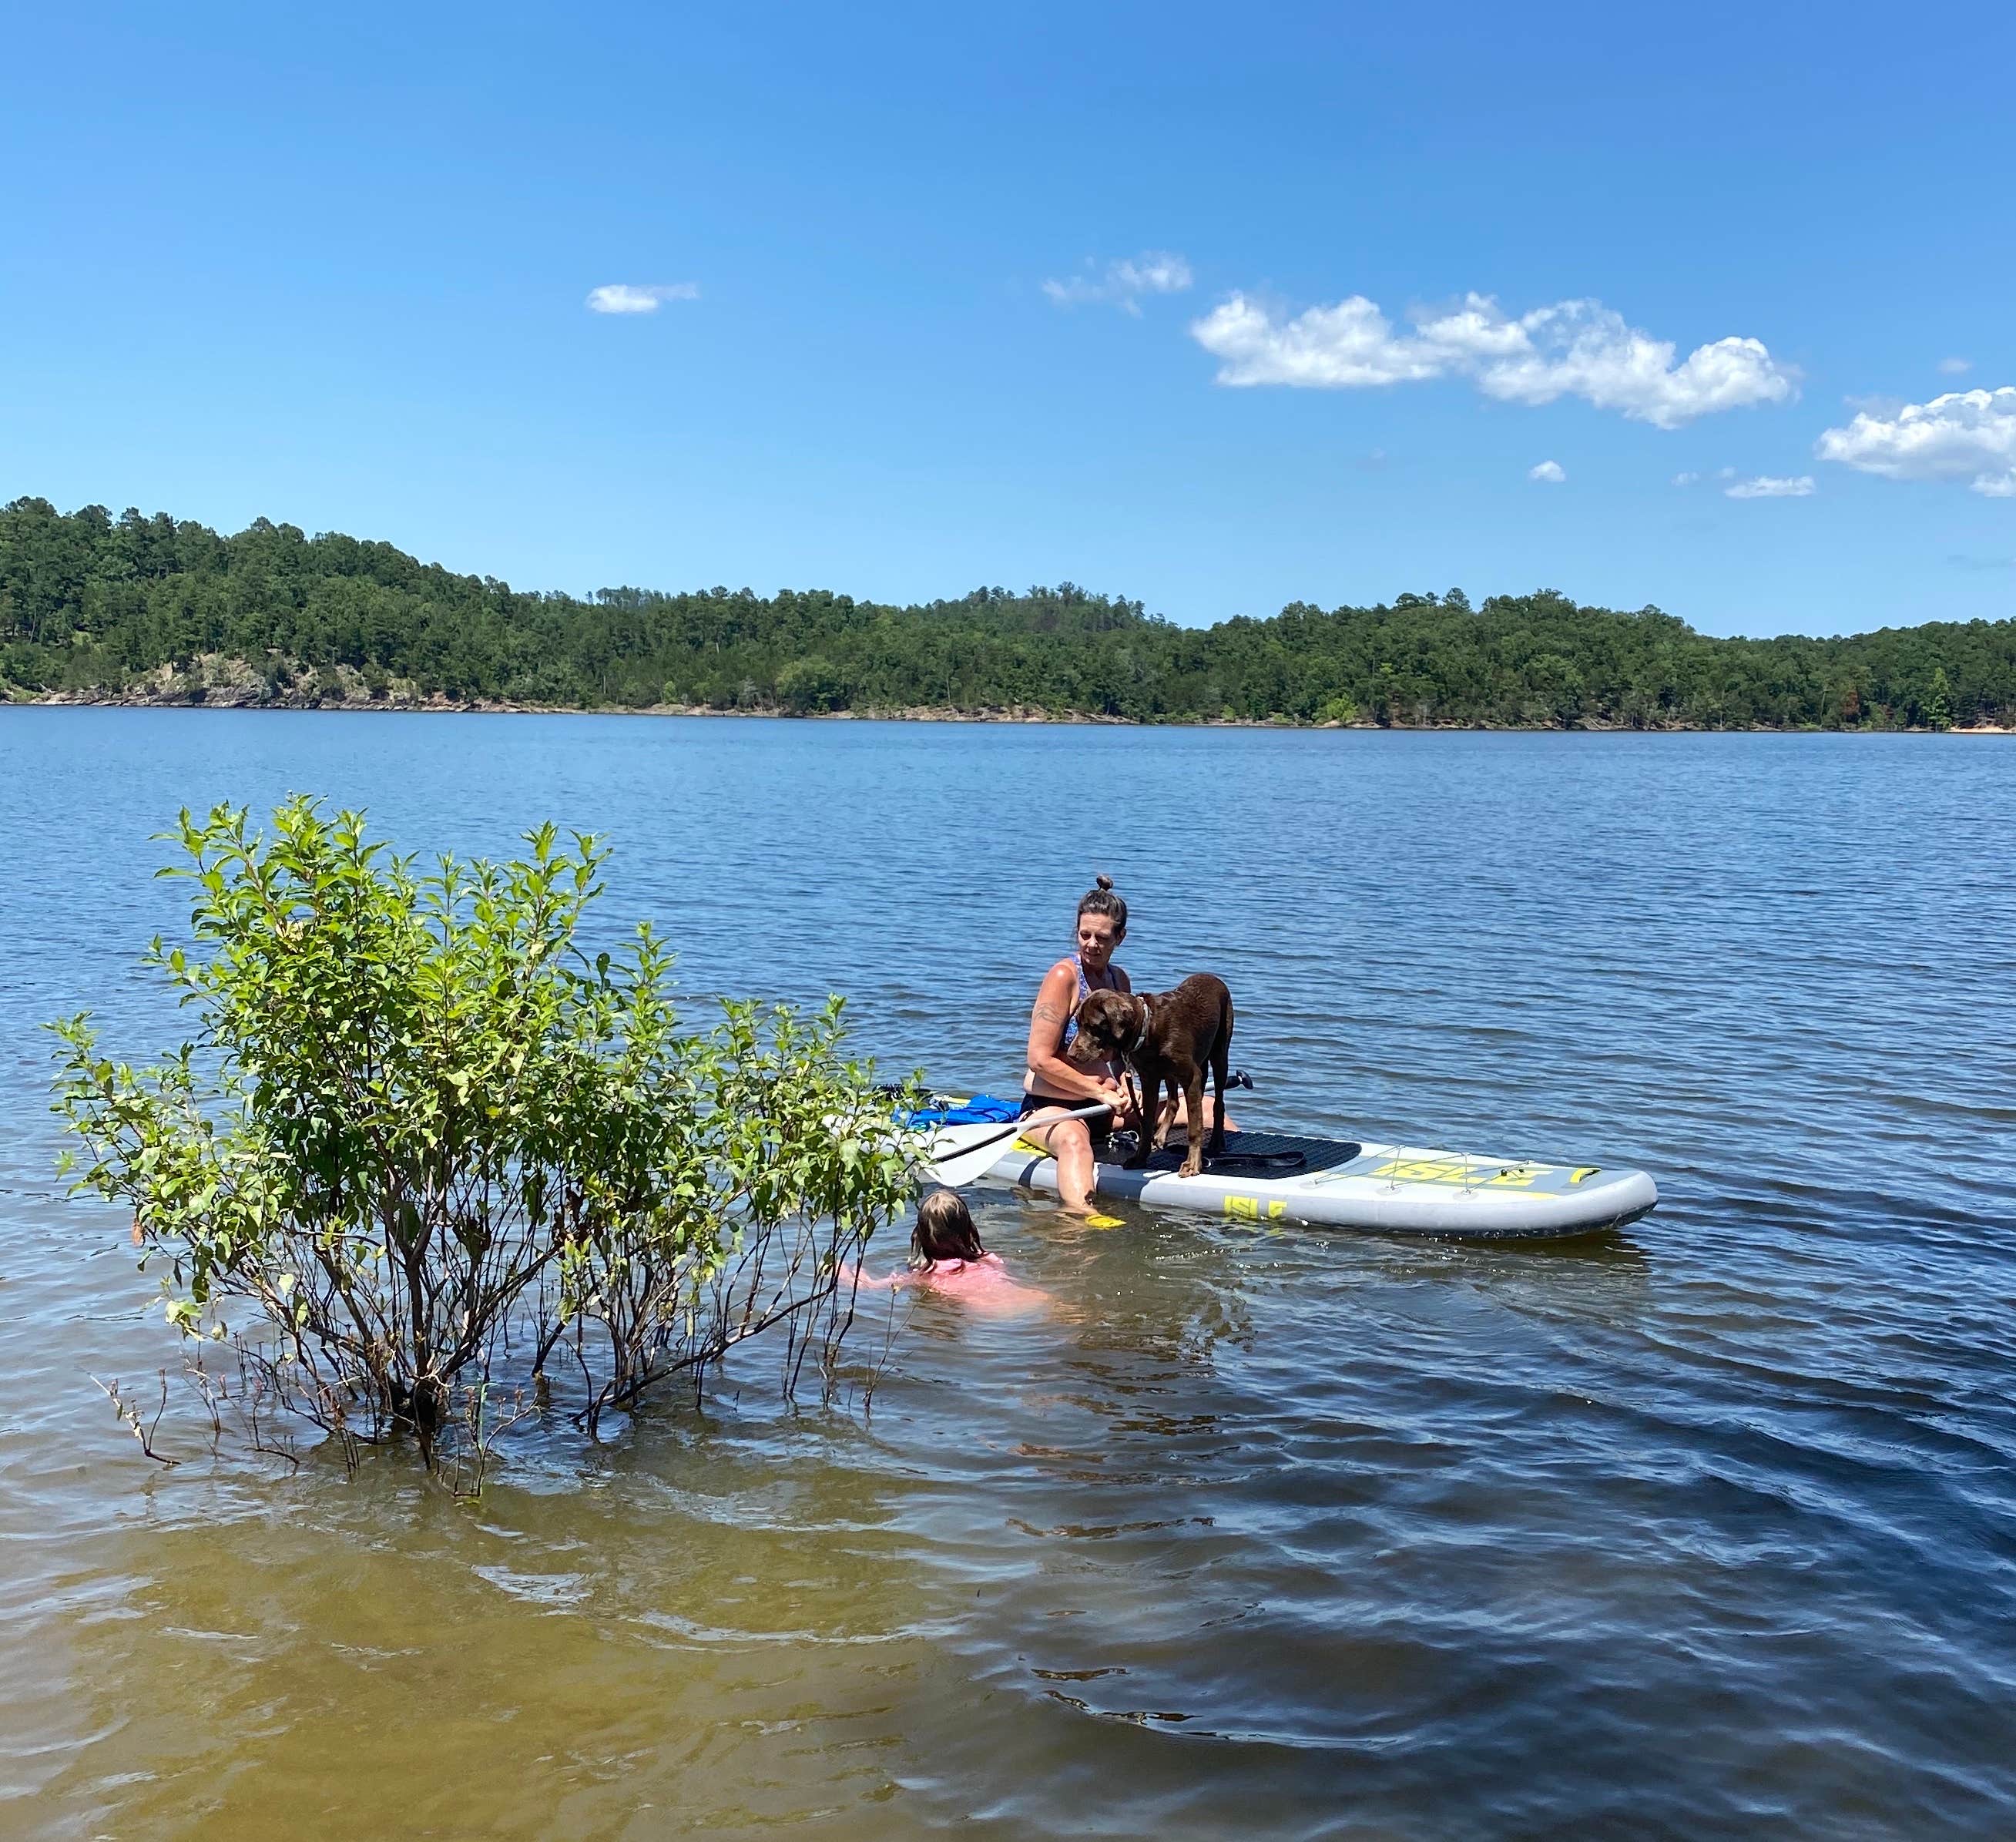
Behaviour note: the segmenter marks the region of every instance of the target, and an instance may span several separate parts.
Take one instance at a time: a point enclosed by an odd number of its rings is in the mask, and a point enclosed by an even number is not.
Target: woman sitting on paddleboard
[[[1107,1062],[1081,1067],[1066,1060],[1078,1006],[1093,990],[1132,991],[1126,973],[1112,963],[1111,955],[1125,937],[1127,909],[1109,877],[1102,874],[1078,904],[1075,952],[1053,964],[1042,980],[1031,1014],[1021,1117],[1035,1121],[1024,1135],[1046,1150],[1057,1160],[1060,1198],[1067,1211],[1089,1214],[1096,1146],[1102,1146],[1114,1128],[1132,1123],[1132,1104],[1118,1067]],[[1064,1119],[1047,1125],[1039,1123],[1061,1110],[1081,1108],[1094,1101],[1105,1102],[1107,1112],[1088,1119]]]

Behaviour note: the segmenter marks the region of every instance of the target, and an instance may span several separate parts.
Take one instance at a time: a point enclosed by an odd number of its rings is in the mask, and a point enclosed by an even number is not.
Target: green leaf
[[[597,1402],[626,1400],[637,1378],[703,1368],[763,1312],[766,1272],[829,1272],[841,1236],[851,1258],[905,1202],[908,1164],[833,1122],[888,1116],[870,1064],[847,1060],[837,1002],[803,1016],[788,1007],[730,1000],[712,1030],[682,1031],[671,1000],[672,955],[643,926],[621,964],[600,952],[584,977],[574,935],[596,899],[605,847],[539,827],[526,862],[441,865],[424,877],[347,812],[331,821],[302,797],[279,808],[265,836],[229,807],[182,825],[191,900],[189,939],[153,956],[194,1018],[190,1040],[154,1064],[135,1067],[99,1056],[84,1015],[56,1023],[54,1103],[84,1152],[78,1185],[135,1211],[187,1295],[167,1308],[171,1322],[193,1327],[207,1301],[250,1300],[315,1382],[302,1401],[343,1401],[346,1435],[387,1436],[410,1413],[419,1385],[482,1387],[538,1339],[507,1336],[530,1313],[551,1331],[563,1325]]]

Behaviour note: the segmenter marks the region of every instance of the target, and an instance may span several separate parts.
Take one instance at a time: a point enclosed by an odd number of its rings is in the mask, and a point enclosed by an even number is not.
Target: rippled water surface
[[[1964,738],[1383,735],[0,709],[0,1834],[650,1837],[687,1831],[1021,1836],[2009,1836],[2016,1828],[2016,1412],[2011,1405],[2016,1149],[2016,743]],[[1034,1319],[978,1319],[941,1300],[905,1306],[871,1414],[779,1403],[773,1362],[748,1351],[703,1406],[668,1398],[602,1448],[533,1430],[476,1504],[423,1485],[403,1453],[278,1473],[244,1455],[217,1461],[178,1398],[159,1434],[178,1469],[148,1466],[87,1377],[152,1378],[177,1356],[111,1211],[56,1200],[41,1020],[89,1005],[128,1052],[179,1039],[135,952],[181,914],[149,838],[184,802],[271,801],[297,788],[362,804],[405,844],[494,853],[545,816],[611,836],[610,926],[648,914],[680,945],[688,988],[809,998],[845,991],[863,1046],[949,1083],[1012,1084],[1030,997],[1094,870],[1113,872],[1135,910],[1123,962],[1150,989],[1208,967],[1234,987],[1251,1122],[1649,1167],[1665,1200],[1622,1236],[1525,1251],[1251,1231],[1138,1212],[1103,1232],[988,1192],[981,1232],[1053,1304]]]

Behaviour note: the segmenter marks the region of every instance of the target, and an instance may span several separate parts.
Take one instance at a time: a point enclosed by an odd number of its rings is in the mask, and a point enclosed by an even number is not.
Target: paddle
[[[949,1188],[961,1188],[985,1175],[999,1156],[999,1146],[1027,1131],[1042,1129],[1064,1118],[1089,1118],[1107,1110],[1107,1103],[1100,1103],[1042,1120],[1019,1120],[1006,1125],[986,1124],[941,1127],[933,1141],[927,1160],[920,1164],[919,1173],[927,1180]]]

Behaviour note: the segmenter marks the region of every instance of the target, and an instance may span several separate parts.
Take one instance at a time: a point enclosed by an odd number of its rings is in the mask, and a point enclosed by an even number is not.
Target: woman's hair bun
[[[1076,913],[1080,918],[1089,912],[1107,916],[1115,923],[1116,938],[1125,933],[1126,923],[1126,903],[1115,891],[1112,878],[1100,873],[1096,878],[1096,886],[1080,898]]]
[[[1096,885],[1100,890],[1110,891],[1114,889],[1114,884],[1112,879],[1104,873],[1100,873],[1096,876]]]

